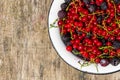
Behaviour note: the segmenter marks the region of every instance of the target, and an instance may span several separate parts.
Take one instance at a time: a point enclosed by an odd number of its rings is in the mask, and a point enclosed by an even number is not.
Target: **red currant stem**
[[[70,6],[72,6],[70,5],[74,3],[72,2],[67,6],[66,11],[68,11]]]
[[[90,27],[90,23],[91,25],[93,18],[94,20],[94,16],[93,16],[90,21],[87,27]]]
[[[71,28],[70,31],[72,41],[73,39],[72,35],[73,35]]]
[[[111,49],[112,48],[113,50],[113,47],[111,46],[103,46],[98,48],[101,50],[107,49]]]
[[[81,2],[82,4],[81,0],[78,0],[79,4],[80,8],[81,6]]]
[[[113,30],[112,33],[117,30],[119,30],[119,28],[117,28]]]
[[[59,27],[55,25],[56,23],[59,19],[57,18],[51,25],[50,23],[50,28],[56,28]]]
[[[108,0],[108,4],[110,4],[110,1]]]
[[[103,56],[99,56],[99,58],[113,58],[113,56],[107,56],[101,55]]]
[[[102,39],[103,39],[103,36],[99,35],[99,36],[96,37]]]
[[[104,12],[95,12],[91,14],[87,14],[90,15],[102,14]]]
[[[98,25],[99,27],[103,29],[108,33],[112,35],[114,35],[112,33],[105,28],[105,24],[104,26]]]
[[[87,33],[87,32],[82,30],[82,29],[77,27],[77,29],[81,31],[82,32]]]
[[[73,50],[72,53],[76,55],[80,54],[81,53]]]
[[[82,67],[86,67],[92,64],[90,63],[92,62],[88,62],[84,60],[84,61],[81,65],[81,69]]]
[[[94,63],[96,68],[97,72],[99,72],[98,67],[98,65],[93,61],[94,62],[90,62],[92,61],[88,62],[84,60],[82,64],[79,60],[78,63],[79,63],[81,68],[86,67]]]
[[[50,24],[50,28],[57,28],[59,27],[52,24]]]
[[[111,2],[113,3],[115,11],[115,20],[117,20],[116,11],[117,11],[116,6],[113,0]]]
[[[59,19],[58,18],[52,23],[55,24],[56,24],[56,23]]]
[[[80,13],[79,12],[80,18],[86,16],[84,14]]]
[[[118,20],[117,19],[116,24],[120,24],[120,20]]]
[[[63,28],[65,26],[62,26],[62,32],[63,31]],[[63,32],[60,33],[62,34],[60,35],[63,35]]]

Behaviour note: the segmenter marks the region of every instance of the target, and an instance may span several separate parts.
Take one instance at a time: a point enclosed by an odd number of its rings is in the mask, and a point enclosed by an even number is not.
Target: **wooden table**
[[[0,3],[0,51],[0,80],[120,80],[119,72],[113,74],[107,75],[94,75],[83,73],[74,69],[66,64],[57,54],[53,48],[50,41],[48,34],[47,17],[50,5],[52,1],[53,0],[1,0]]]

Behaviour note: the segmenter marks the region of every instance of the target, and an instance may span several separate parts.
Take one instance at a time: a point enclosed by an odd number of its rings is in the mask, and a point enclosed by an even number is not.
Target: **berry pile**
[[[66,50],[71,52],[82,59],[92,63],[96,63],[99,64],[99,62],[101,66],[107,66],[108,64],[112,64],[113,66],[117,66],[120,62],[120,0],[64,0],[66,1],[62,4],[61,5],[61,9],[58,13],[59,20],[58,21],[58,25],[60,29],[61,37],[66,46]]]

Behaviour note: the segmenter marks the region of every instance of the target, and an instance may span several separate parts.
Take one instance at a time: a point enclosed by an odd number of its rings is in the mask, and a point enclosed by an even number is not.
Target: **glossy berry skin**
[[[69,6],[68,5],[67,3],[63,3],[62,5],[61,3],[61,9],[63,10],[67,10],[65,9]]]
[[[58,13],[58,17],[61,19],[66,17],[66,12],[64,10],[60,10]]]
[[[65,3],[69,4],[72,0],[64,0],[65,2]]]
[[[110,62],[113,66],[117,66],[120,62],[120,59],[118,58],[113,58]]]
[[[114,0],[115,4],[120,4],[120,0]]]
[[[66,49],[68,51],[72,51],[72,47],[71,46],[67,46]]]
[[[110,62],[106,59],[101,59],[100,64],[100,65],[104,67],[108,65],[109,63]]]
[[[95,12],[96,8],[96,6],[94,5],[89,5],[89,8],[88,9],[90,13],[91,13]]]
[[[90,0],[83,0],[83,1],[85,4],[89,4],[90,2]]]
[[[103,2],[100,6],[102,10],[106,10],[107,8],[107,3],[105,2]]]

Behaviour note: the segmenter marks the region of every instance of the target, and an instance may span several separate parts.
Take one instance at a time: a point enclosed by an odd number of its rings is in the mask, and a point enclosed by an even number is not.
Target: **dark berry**
[[[101,58],[100,65],[104,67],[108,65],[109,63],[108,59],[102,59]]]
[[[113,41],[113,46],[115,49],[119,49],[120,47],[120,41],[115,41],[117,40]]]
[[[114,0],[115,4],[120,4],[120,0]]]
[[[82,35],[82,32],[77,30],[76,29],[76,33],[80,35]]]
[[[71,43],[70,42],[71,38],[69,33],[66,34],[61,36],[62,39],[65,45],[70,45]]]
[[[58,16],[61,20],[61,18],[65,18],[66,16],[66,12],[64,10],[60,10],[58,13]]]
[[[64,0],[65,2],[65,3],[69,4],[72,0]]]
[[[66,9],[68,5],[66,3],[62,3],[64,4],[61,4],[61,8],[62,10],[66,10]]]
[[[105,12],[102,16],[102,18],[104,18],[108,16],[107,12],[106,14]]]
[[[99,24],[102,23],[102,15],[101,15],[97,17],[97,21]]]
[[[87,34],[86,37],[87,38],[91,38],[93,35],[91,32]]]
[[[101,41],[104,47],[106,45],[106,41],[103,37],[103,39],[99,39],[99,41]]]
[[[90,0],[83,0],[83,1],[85,4],[89,4],[90,2]]]
[[[96,8],[96,6],[94,5],[89,5],[89,8],[88,9],[90,13],[91,13],[95,12]]]
[[[117,66],[120,62],[120,59],[118,58],[113,58],[110,62],[113,66]]]
[[[105,2],[103,2],[100,6],[102,10],[107,10],[107,3]]]

